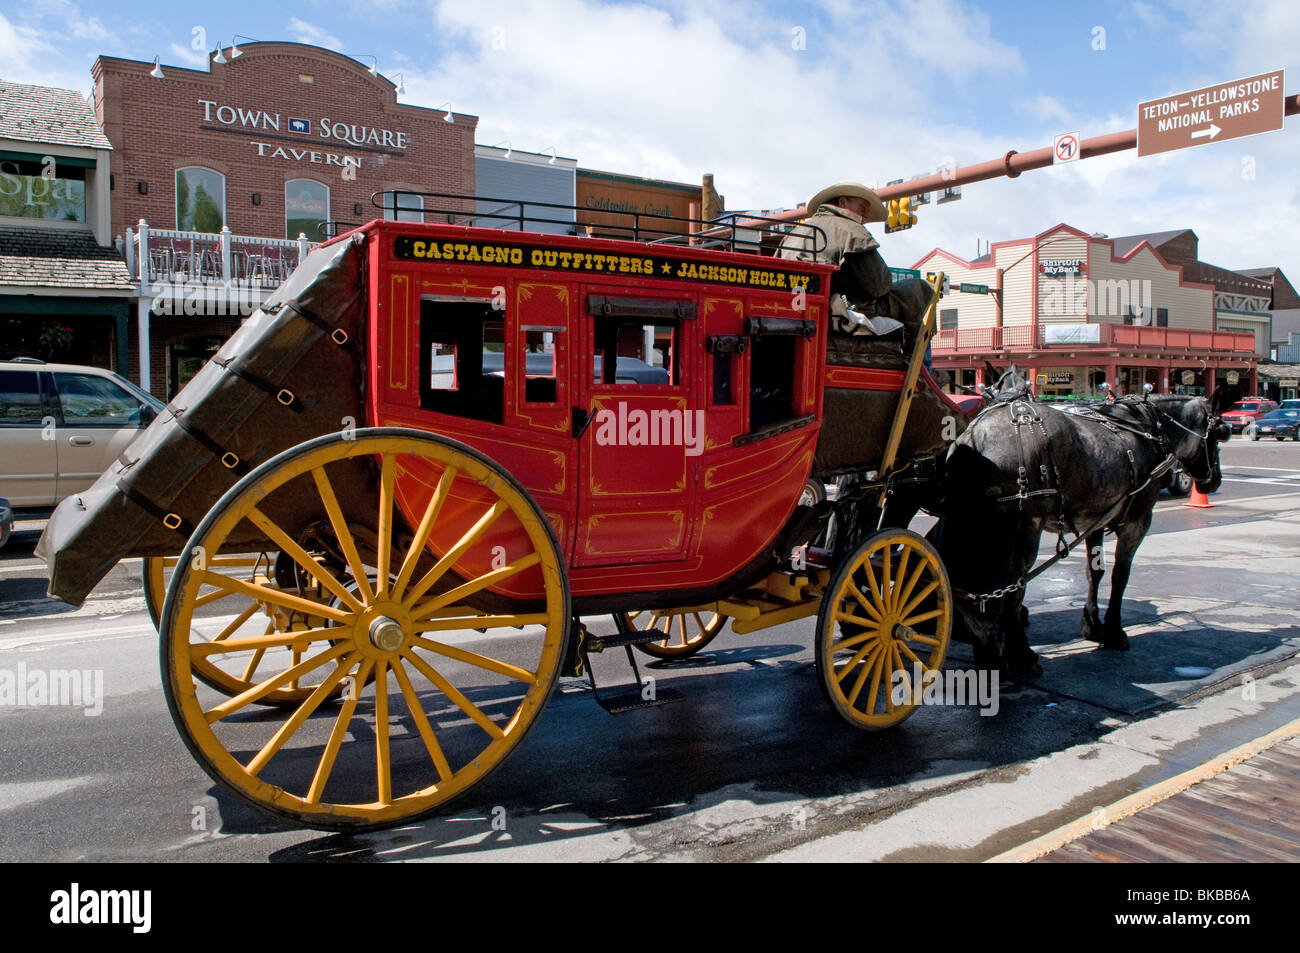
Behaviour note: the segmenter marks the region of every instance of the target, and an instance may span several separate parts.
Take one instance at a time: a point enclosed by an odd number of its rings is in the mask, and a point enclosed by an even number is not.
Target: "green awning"
[[[46,156],[52,155],[56,163],[56,167],[60,165],[64,166],[86,168],[95,168],[97,164],[95,160],[78,157],[69,157],[61,156],[49,151],[41,153],[30,153],[6,151],[0,150],[0,160],[7,160],[42,163]]]

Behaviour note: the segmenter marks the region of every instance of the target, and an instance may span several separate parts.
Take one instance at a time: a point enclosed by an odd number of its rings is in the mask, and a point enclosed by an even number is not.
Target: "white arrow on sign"
[[[1203,129],[1192,132],[1190,138],[1196,138],[1207,137],[1212,140],[1222,129],[1216,125],[1212,123],[1207,129]]]

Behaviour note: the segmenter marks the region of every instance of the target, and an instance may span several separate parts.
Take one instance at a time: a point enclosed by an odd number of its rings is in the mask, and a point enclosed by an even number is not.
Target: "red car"
[[[1233,433],[1241,433],[1248,423],[1277,408],[1277,401],[1256,397],[1249,397],[1237,402],[1227,411],[1222,416],[1223,422],[1229,425]]]

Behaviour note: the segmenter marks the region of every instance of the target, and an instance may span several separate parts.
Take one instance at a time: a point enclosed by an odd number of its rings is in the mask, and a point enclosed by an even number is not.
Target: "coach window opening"
[[[420,301],[420,406],[426,410],[493,423],[504,423],[505,363],[505,313],[486,300],[447,299],[425,296]]]

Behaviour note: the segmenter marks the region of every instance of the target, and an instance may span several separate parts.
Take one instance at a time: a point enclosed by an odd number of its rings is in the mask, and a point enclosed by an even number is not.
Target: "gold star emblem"
[[[668,275],[671,271],[671,263],[664,263],[662,266],[663,272]]]

